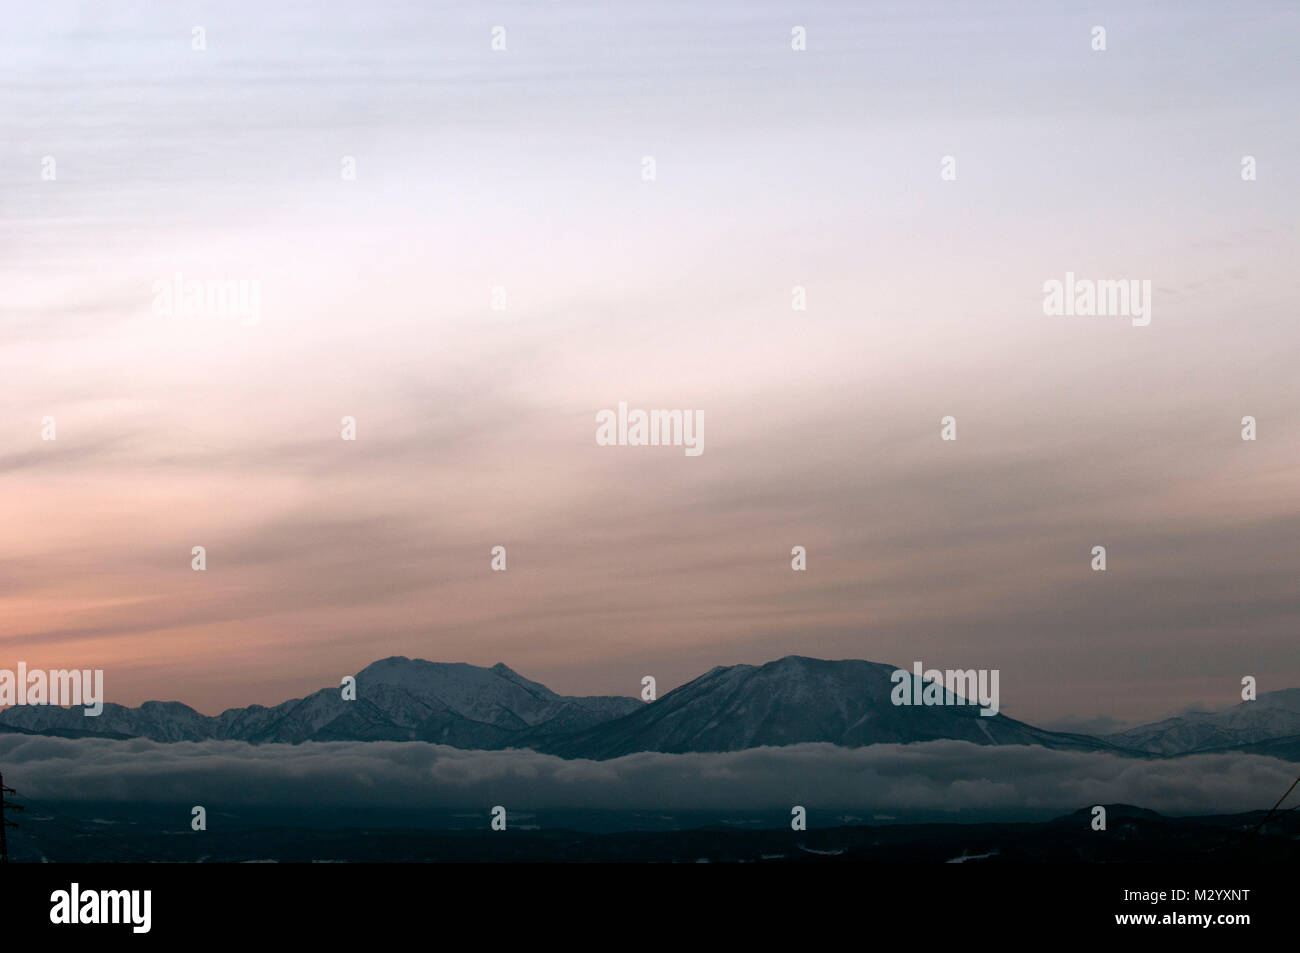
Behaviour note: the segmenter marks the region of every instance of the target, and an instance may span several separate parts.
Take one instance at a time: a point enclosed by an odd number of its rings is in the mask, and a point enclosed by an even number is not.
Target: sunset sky
[[[1041,724],[1071,715],[1145,720],[1193,703],[1232,704],[1247,673],[1265,690],[1300,685],[1300,301],[1296,6],[1245,2],[1204,30],[1213,3],[1099,4],[1066,12],[1024,2],[976,17],[963,3],[718,3],[698,17],[695,4],[497,3],[319,4],[101,4],[54,1],[2,7],[0,105],[0,666],[103,668],[108,701],[181,700],[205,712],[305,695],[390,654],[510,667],[565,694],[636,694],[649,673],[664,691],[715,666],[797,655],[1001,670],[1002,713]],[[595,445],[595,414],[618,405],[702,411],[706,452]],[[1116,317],[1045,317],[1042,284],[1065,275],[1152,281],[1151,326]],[[154,282],[183,278],[258,282],[261,319],[156,314]],[[808,571],[790,570],[793,545],[808,548]],[[494,545],[507,547],[508,571],[490,571]],[[1093,546],[1107,547],[1108,571],[1090,570]],[[957,418],[958,440],[940,441],[943,416]],[[791,50],[792,26],[807,27],[808,50]],[[191,571],[193,546],[207,547],[207,572]],[[1258,440],[1241,440],[1242,416],[1258,419]],[[1090,48],[1093,25],[1107,27],[1107,50]],[[339,438],[343,416],[357,418],[357,440]],[[791,310],[794,285],[807,288],[807,311]],[[956,181],[939,178],[943,156],[956,157]],[[1258,180],[1242,181],[1244,155],[1257,158]],[[506,27],[506,51],[490,48],[495,25]]]

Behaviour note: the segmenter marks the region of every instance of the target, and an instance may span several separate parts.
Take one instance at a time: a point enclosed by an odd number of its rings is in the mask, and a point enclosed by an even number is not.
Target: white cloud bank
[[[821,743],[710,754],[641,753],[607,761],[566,760],[529,751],[468,751],[420,742],[346,742],[251,746],[240,742],[175,743],[0,735],[0,760],[7,782],[29,798],[49,800],[110,800],[131,803],[210,802],[254,806],[481,808],[485,804],[512,804],[524,809],[659,810],[761,810],[794,804],[861,811],[1069,811],[1099,803],[1125,802],[1169,814],[1229,813],[1270,807],[1295,777],[1296,766],[1276,759],[1235,753],[1148,760],[1020,746],[988,747],[953,741],[847,749]]]

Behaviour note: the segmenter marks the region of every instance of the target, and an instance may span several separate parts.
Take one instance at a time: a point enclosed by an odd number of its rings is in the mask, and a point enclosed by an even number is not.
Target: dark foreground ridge
[[[1091,808],[1039,823],[941,823],[819,827],[815,819],[807,831],[792,831],[779,812],[772,812],[767,826],[752,830],[717,824],[693,829],[588,831],[557,828],[490,830],[478,818],[471,829],[454,830],[391,826],[325,828],[308,824],[267,826],[249,822],[237,812],[224,815],[222,825],[193,837],[187,827],[146,821],[131,808],[74,808],[79,814],[45,813],[40,823],[27,824],[11,841],[11,859],[24,862],[336,862],[425,862],[488,863],[609,862],[815,864],[847,862],[944,864],[1067,863],[1181,863],[1201,865],[1242,862],[1293,863],[1300,860],[1300,813],[1278,814],[1255,834],[1267,812],[1178,818],[1119,804],[1107,806],[1107,831],[1093,831]]]

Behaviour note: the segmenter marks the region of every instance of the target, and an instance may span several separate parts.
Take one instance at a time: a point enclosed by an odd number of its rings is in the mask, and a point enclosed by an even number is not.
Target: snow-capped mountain
[[[0,730],[75,737],[146,738],[162,742],[214,739],[262,743],[354,740],[428,741],[466,749],[530,748],[568,758],[607,759],[637,752],[713,752],[820,741],[846,747],[952,739],[988,745],[1037,745],[1057,749],[1162,756],[1217,750],[1242,750],[1300,759],[1300,688],[1274,692],[1224,712],[1190,714],[1100,738],[1041,729],[1001,715],[984,717],[975,705],[897,706],[891,701],[893,666],[861,660],[832,661],[791,656],[765,664],[718,667],[650,703],[619,696],[565,697],[499,663],[491,668],[396,657],[379,660],[357,674],[357,700],[344,702],[337,686],[271,707],[255,705],[208,717],[178,702],[147,702],[135,709],[107,703],[100,717],[86,718],[79,707],[19,706],[0,712]]]
[[[336,686],[273,707],[255,706],[228,710],[216,717],[205,716],[178,702],[147,702],[135,709],[107,703],[100,717],[85,717],[81,708],[63,709],[51,706],[17,706],[0,713],[0,726],[39,733],[72,736],[143,737],[163,742],[227,739],[256,743],[340,740],[423,740],[467,748],[501,748],[526,729],[542,735],[550,725],[556,732],[572,732],[626,714],[641,703],[628,697],[563,697],[499,664],[489,669],[460,663],[447,664],[395,657],[375,662],[357,674],[357,700],[345,702]]]
[[[1049,732],[1000,715],[982,716],[974,705],[897,706],[891,700],[893,666],[858,660],[833,661],[791,656],[759,666],[743,665],[716,668],[629,715],[565,737],[552,737],[537,746],[560,756],[605,759],[640,751],[681,752],[713,752],[824,741],[845,747],[951,739],[991,745],[1024,744],[1074,750],[1115,750],[1112,745],[1086,736]]]
[[[1254,701],[1242,702],[1227,710],[1207,712],[1192,712],[1105,736],[1105,740],[1119,746],[1157,755],[1175,755],[1214,750],[1240,750],[1289,738],[1293,746],[1300,741],[1300,688],[1292,688],[1262,694]]]

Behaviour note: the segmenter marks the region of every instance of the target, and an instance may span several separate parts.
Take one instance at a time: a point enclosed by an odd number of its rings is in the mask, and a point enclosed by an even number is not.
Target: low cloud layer
[[[160,744],[144,740],[120,741],[0,735],[0,758],[7,782],[32,799],[118,801],[129,803],[202,802],[249,806],[372,807],[447,809],[503,804],[524,809],[657,810],[761,810],[794,804],[861,811],[1065,812],[1100,803],[1124,802],[1170,814],[1229,813],[1270,807],[1293,780],[1296,766],[1276,759],[1233,753],[1150,761],[1021,746],[987,747],[952,741],[846,749],[822,743],[711,754],[642,753],[602,762],[562,759],[529,751],[466,751],[428,743],[350,742],[251,746],[236,742]]]

